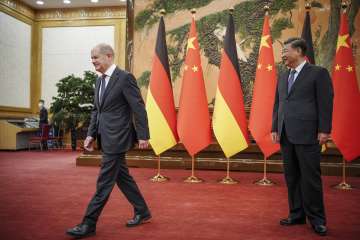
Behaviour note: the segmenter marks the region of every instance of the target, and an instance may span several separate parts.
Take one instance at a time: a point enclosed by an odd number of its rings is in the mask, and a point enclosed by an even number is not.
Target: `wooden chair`
[[[52,141],[54,147],[55,144],[57,149],[62,149],[64,148],[63,137],[62,131],[60,126],[57,128],[56,129],[55,126],[52,129],[52,136],[49,136],[49,140]]]
[[[41,128],[41,132],[40,136],[35,136],[30,138],[28,144],[28,148],[30,152],[31,145],[38,145],[40,146],[40,150],[42,151],[44,146],[43,145],[45,142],[46,144],[49,139],[49,135],[50,125],[46,124],[43,124]]]

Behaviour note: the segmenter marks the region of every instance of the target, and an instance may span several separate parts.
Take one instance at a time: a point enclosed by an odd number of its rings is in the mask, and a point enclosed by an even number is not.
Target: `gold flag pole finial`
[[[263,9],[264,9],[265,13],[265,15],[268,15],[270,7],[267,5],[265,5]]]
[[[346,1],[342,1],[341,4],[341,9],[342,7],[344,14],[346,11],[348,6],[348,2]]]
[[[305,7],[306,11],[310,11],[311,9],[311,4],[307,2],[305,5]]]
[[[234,7],[230,7],[229,10],[230,14],[233,14],[234,10]]]
[[[190,10],[191,13],[194,18],[195,18],[196,10],[195,8],[194,8]]]
[[[162,17],[166,15],[166,10],[165,9],[161,9],[160,12],[160,14]]]

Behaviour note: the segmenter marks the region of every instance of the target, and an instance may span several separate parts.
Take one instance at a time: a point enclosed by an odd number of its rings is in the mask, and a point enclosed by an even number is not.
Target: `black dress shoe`
[[[77,239],[84,238],[92,236],[96,234],[96,228],[95,226],[91,226],[87,224],[80,224],[72,228],[67,230],[66,233],[68,235],[77,238]]]
[[[134,227],[142,224],[148,222],[151,218],[152,217],[150,213],[142,215],[139,214],[136,214],[133,219],[132,219],[128,221],[127,220],[126,226],[129,227]]]
[[[287,218],[285,219],[280,220],[280,225],[285,226],[297,225],[306,224],[306,219],[304,218],[303,220],[302,218],[298,219]]]
[[[315,233],[316,233],[321,236],[326,236],[327,234],[327,227],[324,225],[312,225],[312,227]]]

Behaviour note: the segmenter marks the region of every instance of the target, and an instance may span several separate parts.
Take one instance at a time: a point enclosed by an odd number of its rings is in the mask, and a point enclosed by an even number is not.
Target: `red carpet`
[[[283,175],[270,173],[270,177],[278,183],[275,187],[262,187],[253,185],[252,181],[262,177],[259,173],[235,172],[231,175],[241,181],[239,185],[225,186],[217,184],[216,180],[225,174],[220,171],[198,171],[198,176],[205,179],[207,183],[196,185],[185,184],[181,181],[191,172],[182,170],[164,170],[163,173],[171,178],[171,182],[159,184],[149,182],[148,179],[156,172],[152,169],[130,169],[137,181],[152,211],[153,217],[152,222],[130,230],[124,226],[125,221],[132,216],[132,209],[116,187],[98,223],[97,236],[89,239],[160,240],[215,240],[264,239],[268,240],[299,239],[319,239],[307,225],[291,227],[282,227],[278,224],[279,219],[287,215],[287,201]],[[64,233],[67,228],[79,223],[89,200],[94,191],[98,168],[94,167],[75,167],[75,157],[81,153],[63,152],[0,152],[0,240],[30,239],[45,240],[70,239]],[[339,239],[343,240],[360,239],[360,178],[349,178],[348,181],[358,189],[346,192],[330,189],[331,185],[338,183],[340,177],[324,177],[325,201],[328,219],[329,236],[320,239]]]

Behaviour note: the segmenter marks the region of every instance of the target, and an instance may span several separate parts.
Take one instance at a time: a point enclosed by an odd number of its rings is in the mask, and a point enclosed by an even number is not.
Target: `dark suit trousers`
[[[129,173],[128,168],[126,164],[125,158],[125,154],[123,153],[121,154],[103,154],[103,157],[100,172],[97,181],[96,191],[94,195],[89,204],[84,217],[83,222],[88,224],[95,225],[112,191],[115,184],[116,183],[119,188],[125,196],[129,202],[133,205],[135,214],[147,214],[149,210],[143,197],[140,192],[139,188],[133,178]]]
[[[288,187],[289,217],[295,219],[308,217],[308,219],[313,225],[326,224],[325,212],[324,207],[321,175],[320,167],[321,147],[319,144],[310,144],[306,145],[298,144],[292,144],[287,138],[285,127],[280,142],[284,165],[285,179]]]

